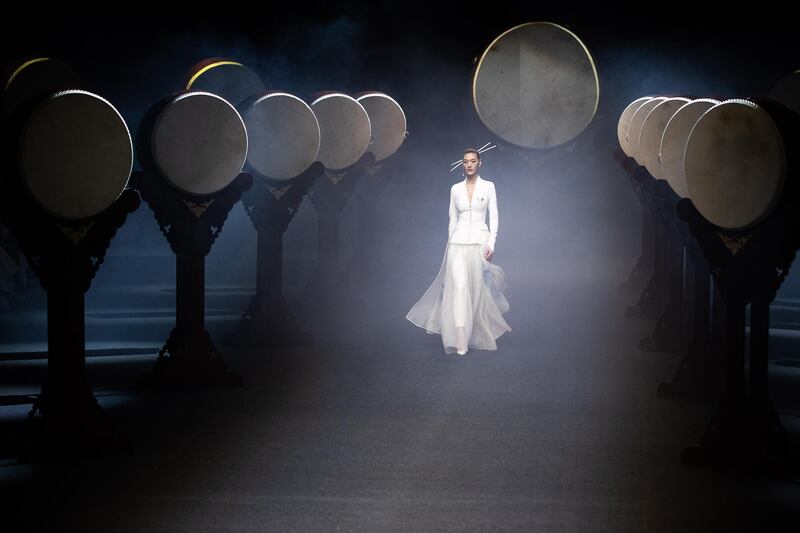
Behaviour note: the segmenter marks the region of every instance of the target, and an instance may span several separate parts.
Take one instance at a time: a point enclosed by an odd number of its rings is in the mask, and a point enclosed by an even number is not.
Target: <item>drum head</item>
[[[659,104],[667,99],[666,97],[654,97],[640,106],[634,113],[631,119],[626,137],[631,156],[642,166],[643,162],[640,152],[641,131],[645,121],[650,112]]]
[[[640,140],[640,152],[644,165],[653,177],[657,179],[665,179],[660,160],[660,151],[661,141],[665,127],[676,111],[689,102],[689,98],[669,98],[659,104],[648,114],[643,125]]]
[[[680,108],[672,117],[667,124],[662,137],[660,150],[661,158],[661,167],[664,177],[676,193],[682,198],[689,197],[684,174],[684,155],[687,141],[690,133],[696,122],[702,114],[713,106],[719,103],[719,101],[710,99],[697,99],[690,102]]]
[[[279,180],[286,180],[296,177],[308,168],[316,159],[320,144],[320,129],[316,117],[311,109],[304,101],[290,94],[277,92],[265,95],[254,102],[243,114],[249,137],[249,148],[247,160],[250,167],[262,176]]]
[[[366,152],[369,146],[371,131],[370,120],[364,107],[352,97],[341,93],[329,93],[319,97],[312,102],[311,106],[318,120],[321,132],[321,143],[317,159],[322,162],[326,168],[337,170],[344,169],[356,163]]]
[[[494,40],[483,53],[475,71],[473,81],[473,102],[478,115],[487,128],[505,140],[516,145],[532,148],[548,148],[568,142],[586,129],[596,112],[599,96],[599,83],[594,63],[586,47],[576,35],[561,26],[547,22],[531,22],[509,29]]]
[[[152,139],[153,159],[160,173],[169,183],[182,192],[193,195],[207,195],[218,191],[229,185],[240,173],[246,160],[248,145],[247,133],[242,118],[229,102],[217,95],[200,92],[190,92],[177,97],[167,104],[156,119]]]
[[[384,160],[396,152],[405,140],[407,124],[405,115],[399,104],[393,99],[385,94],[377,92],[370,92],[360,96],[356,99],[365,109],[369,117],[371,128],[372,140],[368,150],[375,155],[376,161]]]
[[[224,98],[233,105],[237,106],[249,98],[263,94],[267,90],[257,74],[242,64],[234,61],[212,58],[199,63],[191,68],[185,90],[190,91],[200,91],[215,94]]]
[[[699,212],[708,220],[719,227],[732,230],[743,229],[755,223],[768,214],[780,195],[785,175],[785,150],[782,137],[772,118],[759,106],[745,100],[733,100],[720,103],[705,112],[696,123],[690,134],[685,153],[685,177],[689,195]]]
[[[78,75],[64,63],[53,58],[39,57],[18,62],[10,67],[3,82],[5,88],[3,96],[4,110],[6,117],[10,116],[21,106],[35,98],[42,98],[55,93],[71,89],[80,89],[82,85]]]
[[[19,157],[20,175],[34,200],[47,212],[64,219],[82,219],[92,217],[112,205],[126,187],[132,169],[133,153],[131,137],[123,118],[111,104],[101,97],[84,91],[72,90],[52,95],[36,108],[28,120],[20,136]]]
[[[631,156],[630,148],[627,136],[629,126],[634,113],[646,102],[652,99],[652,97],[643,97],[634,101],[625,108],[620,117],[617,130],[619,143],[621,148],[626,155]]]

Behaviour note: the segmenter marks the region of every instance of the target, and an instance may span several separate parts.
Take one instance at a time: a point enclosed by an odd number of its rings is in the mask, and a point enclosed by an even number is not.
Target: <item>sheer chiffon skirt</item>
[[[496,350],[496,339],[511,328],[502,316],[510,307],[503,293],[506,287],[504,271],[483,257],[482,244],[448,244],[440,270],[434,281],[405,317],[410,321],[430,334],[440,334],[446,354],[469,349]]]

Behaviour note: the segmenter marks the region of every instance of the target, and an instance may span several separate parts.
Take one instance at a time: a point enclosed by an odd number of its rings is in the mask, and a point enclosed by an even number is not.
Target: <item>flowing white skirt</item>
[[[506,287],[504,270],[485,259],[482,252],[484,246],[480,244],[448,244],[440,270],[433,282],[407,315],[407,319],[430,334],[440,334],[446,354],[469,349],[496,350],[496,339],[511,328],[502,316],[510,307],[503,293]]]

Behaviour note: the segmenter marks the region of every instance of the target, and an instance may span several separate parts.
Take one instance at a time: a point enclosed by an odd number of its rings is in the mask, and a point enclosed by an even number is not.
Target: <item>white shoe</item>
[[[467,352],[467,350],[457,350],[457,354],[460,355],[465,355]]]

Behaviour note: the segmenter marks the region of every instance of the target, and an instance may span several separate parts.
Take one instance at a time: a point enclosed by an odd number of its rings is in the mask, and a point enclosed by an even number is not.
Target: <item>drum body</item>
[[[692,129],[697,121],[703,113],[720,102],[712,99],[697,99],[689,102],[676,111],[665,127],[660,146],[660,159],[663,176],[668,182],[674,191],[682,198],[689,197],[684,172],[684,156],[687,142]]]
[[[519,146],[531,148],[548,148],[569,142],[587,128],[596,113],[599,97],[599,81],[593,60],[587,48],[576,35],[559,25],[547,22],[531,22],[511,28],[496,38],[483,53],[474,72],[472,96],[475,108],[482,122],[494,133],[505,140]]]
[[[175,188],[188,195],[208,195],[227,187],[240,173],[247,157],[248,139],[245,125],[240,115],[228,101],[217,95],[203,92],[189,92],[170,99],[160,110],[154,124],[151,136],[152,159],[160,175]]]
[[[665,179],[662,168],[660,157],[661,140],[667,123],[680,108],[689,102],[689,98],[669,98],[655,107],[647,116],[643,125],[640,140],[640,152],[645,166],[652,176],[657,179]]]
[[[222,97],[234,106],[237,107],[245,101],[262,95],[266,89],[260,77],[253,71],[241,63],[234,61],[216,58],[210,58],[196,64],[190,70],[185,88],[186,91],[195,91],[212,93]]]
[[[687,141],[685,156],[685,177],[689,196],[700,213],[711,223],[728,230],[743,230],[753,225],[769,214],[781,195],[786,173],[786,152],[781,132],[769,113],[755,103],[744,100],[728,100],[711,107],[696,122]]]
[[[133,165],[133,147],[127,125],[117,110],[102,97],[85,91],[69,90],[48,96],[31,114],[21,132],[18,147],[18,165],[21,178],[35,202],[47,212],[57,217],[72,220],[90,218],[111,206],[127,185]]]
[[[364,107],[370,120],[371,132],[371,139],[369,150],[375,155],[376,161],[382,161],[396,152],[404,141],[407,135],[407,126],[406,117],[400,105],[392,98],[384,93],[376,92],[369,92],[358,96],[357,101]]]
[[[316,117],[310,106],[299,98],[288,93],[274,92],[260,97],[243,111],[243,117],[248,131],[249,147],[247,160],[248,167],[263,177],[278,180],[289,180],[301,174],[316,160],[320,145],[320,128]]]
[[[318,159],[326,168],[334,170],[342,170],[355,164],[368,150],[371,136],[371,126],[369,117],[363,106],[355,99],[342,93],[332,92],[320,95],[312,101],[311,107],[318,120],[321,133],[321,139]]]
[[[653,98],[648,96],[639,98],[630,103],[623,111],[618,122],[617,130],[618,140],[621,148],[626,155],[632,157],[630,145],[628,139],[628,132],[631,120],[636,111],[645,103]]]
[[[626,136],[631,157],[633,157],[640,165],[644,164],[640,150],[641,134],[645,121],[652,110],[658,105],[666,100],[666,97],[654,97],[640,106],[634,113],[631,119]]]

